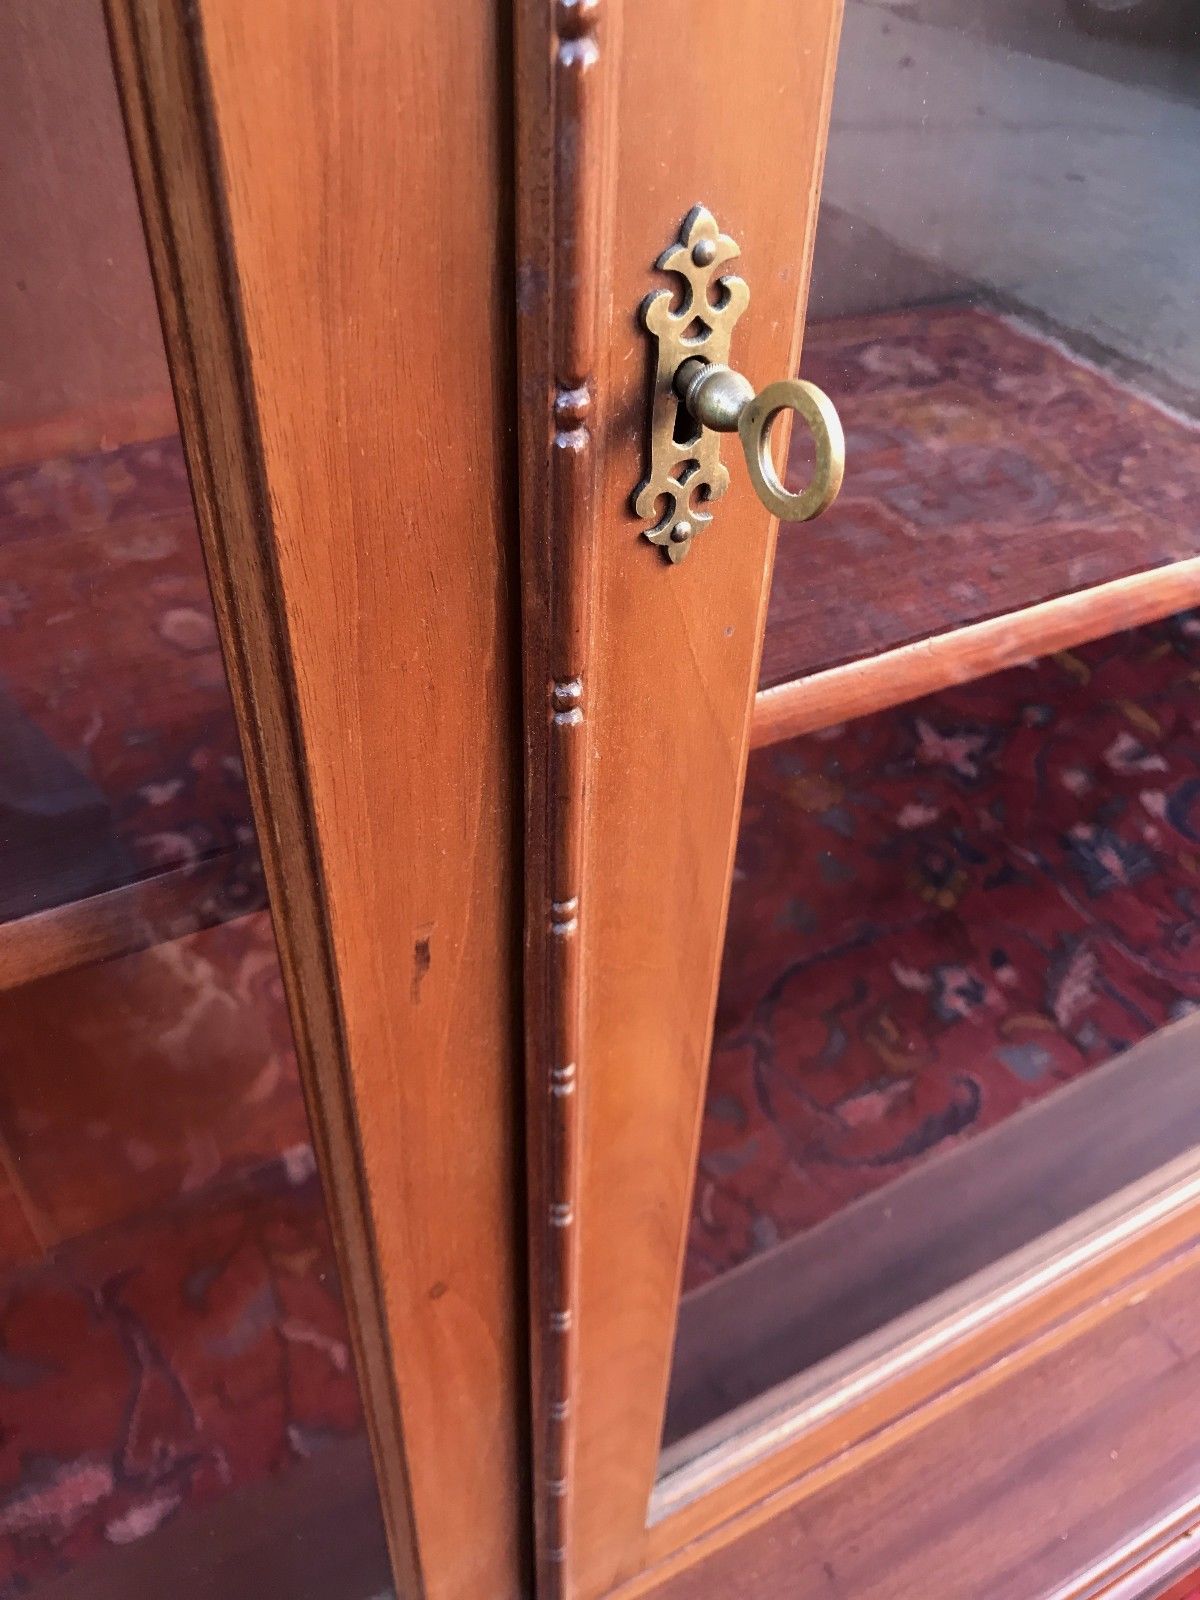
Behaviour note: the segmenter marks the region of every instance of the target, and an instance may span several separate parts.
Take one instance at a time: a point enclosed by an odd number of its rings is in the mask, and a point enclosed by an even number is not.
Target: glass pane
[[[388,1585],[381,1523],[328,1222],[312,1151],[235,728],[200,551],[99,3],[6,7],[0,61],[0,346],[0,988],[0,1596],[315,1596],[361,1600]]]
[[[840,500],[820,521],[780,533],[761,678],[764,686],[1200,551],[1200,525],[1190,511],[1200,490],[1200,453],[1194,448],[1200,356],[1194,265],[1200,245],[1200,58],[1192,45],[1162,37],[1094,38],[1082,22],[1119,30],[1152,7],[1136,0],[1079,0],[1075,6],[936,0],[899,4],[847,0],[802,371],[835,398],[847,432],[847,473]],[[795,439],[795,473],[803,479],[804,439]]]
[[[1200,1026],[1200,616],[1188,612],[751,753],[740,826],[664,1445],[664,1472],[717,1441],[738,1405],[766,1414],[778,1385],[803,1374],[808,1391],[891,1339],[909,1315],[1200,1146],[1200,1098],[1191,1082]],[[1194,44],[1132,28],[1147,6],[847,2],[803,371],[835,396],[848,428],[848,467],[842,499],[820,522],[780,533],[762,676],[767,685],[1200,551],[1200,347],[1194,285],[1200,222],[1200,63]]]

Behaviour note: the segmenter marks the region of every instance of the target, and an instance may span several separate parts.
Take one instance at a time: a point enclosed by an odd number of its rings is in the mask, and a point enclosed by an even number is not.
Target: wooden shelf
[[[1200,1015],[1191,1015],[978,1138],[850,1206],[826,1222],[749,1260],[683,1297],[664,1430],[663,1473],[695,1454],[697,1438],[726,1427],[735,1408],[779,1404],[772,1391],[864,1339],[887,1340],[887,1324],[914,1310],[1169,1164],[1200,1145],[1200,1107],[1194,1090],[1194,1066],[1200,1041]]]
[[[911,1418],[836,1459],[818,1480],[792,1484],[753,1516],[725,1524],[630,1594],[654,1593],[654,1600],[753,1600],[784,1593],[792,1600],[826,1600],[831,1593],[905,1600],[987,1598],[991,1600],[1095,1600],[1144,1600],[1197,1566],[1200,1489],[1195,1440],[1200,1423],[1200,1369],[1194,1310],[1200,1287],[1200,1257],[1193,1244],[1103,1295],[1084,1314],[1035,1336],[1015,1357],[974,1376],[921,1428]]]
[[[1161,403],[1130,379],[1116,354],[1099,364],[1008,308],[961,299],[812,323],[807,330],[801,371],[837,399],[847,438],[847,473],[839,501],[816,523],[782,527],[777,543],[759,685],[765,691],[1003,616],[1021,615],[1200,557],[1200,527],[1189,510],[1200,490],[1196,420]],[[808,477],[804,430],[793,432],[788,476],[798,484]]]
[[[117,957],[262,908],[266,903],[260,877],[252,873],[258,852],[250,846],[224,851],[196,865],[172,869],[119,887],[0,924],[0,990],[11,989],[60,972]],[[260,891],[243,905],[221,905],[218,898],[225,885],[255,876]]]
[[[759,691],[755,698],[750,737],[751,747],[762,747],[919,698],[924,695],[1125,629],[1142,625],[1200,603],[1200,557],[1194,557],[939,634],[863,660],[846,663]]]

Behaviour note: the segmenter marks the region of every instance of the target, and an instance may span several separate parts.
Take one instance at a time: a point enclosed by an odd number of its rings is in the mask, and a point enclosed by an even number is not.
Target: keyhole
[[[682,400],[677,403],[672,437],[677,446],[688,446],[696,444],[700,438],[701,428],[699,422],[694,418]]]

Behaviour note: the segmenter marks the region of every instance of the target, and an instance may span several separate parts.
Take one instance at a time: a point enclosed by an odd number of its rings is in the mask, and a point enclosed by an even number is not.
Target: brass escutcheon
[[[816,386],[800,378],[775,381],[756,394],[751,383],[727,364],[733,326],[749,302],[749,289],[743,279],[729,274],[713,279],[718,268],[739,256],[740,246],[720,230],[708,209],[697,205],[683,222],[679,242],[658,258],[658,269],[680,274],[686,286],[678,309],[671,309],[671,291],[659,290],[647,297],[640,308],[643,325],[656,340],[657,356],[650,430],[650,473],[634,495],[634,510],[641,519],[657,519],[643,534],[677,563],[685,557],[697,532],[713,520],[710,506],[728,490],[729,475],[720,458],[720,434],[737,432],[757,496],[772,514],[789,521],[808,521],[830,506],[842,484],[845,460],[844,434],[833,402]],[[788,490],[778,477],[771,452],[771,431],[775,418],[787,408],[797,412],[810,430],[816,451],[809,484],[797,494]]]

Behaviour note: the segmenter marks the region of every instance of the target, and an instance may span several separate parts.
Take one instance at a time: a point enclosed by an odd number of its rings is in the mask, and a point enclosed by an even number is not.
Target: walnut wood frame
[[[353,1326],[358,1369],[398,1594],[460,1600],[521,1592],[526,1580],[522,1306],[518,1257],[516,867],[517,714],[512,476],[505,427],[511,377],[508,103],[498,66],[510,49],[496,7],[474,0],[454,10],[364,0],[349,10],[312,0],[108,0],[110,32],[194,496],[244,749],[299,1056]],[[451,103],[436,145],[409,136]],[[454,421],[454,448],[438,453],[422,445]],[[447,172],[455,174],[454,205],[443,204]]]
[[[619,0],[535,0],[517,6],[518,96],[519,359],[526,410],[521,422],[522,549],[527,745],[526,815],[527,1161],[529,1204],[535,1539],[539,1596],[551,1600],[570,1591],[575,1482],[580,1104],[581,932],[587,917],[583,896],[585,769],[589,729],[591,616],[599,439],[603,421],[595,373],[604,282],[603,243],[612,224],[607,147]]]
[[[655,258],[699,199],[740,239],[754,296],[738,358],[757,385],[795,369],[836,47],[838,0],[803,0],[802,25],[781,39],[776,0],[742,0],[733,60],[724,9],[687,0],[516,0],[517,250],[512,264],[504,33],[495,7],[473,0],[457,12],[363,0],[350,22],[316,0],[108,0],[110,25],[200,519],[247,759],[314,1131],[332,1207],[397,1584],[404,1596],[516,1595],[527,1588],[515,1081],[516,755],[514,513],[504,423],[511,397],[510,287],[518,307],[527,878],[525,939],[536,1543],[542,1600],[643,1592],[869,1463],[1173,1274],[1200,1228],[1195,1181],[1149,1196],[1049,1290],[1043,1282],[815,1416],[800,1403],[742,1451],[654,1486],[737,808],[748,745],[775,529],[740,482],[684,567],[671,567],[640,537],[627,497],[640,478],[647,353],[634,316]],[[796,732],[1012,649],[1014,634],[976,635],[913,655],[913,674],[867,663],[810,681],[774,725]],[[435,149],[407,137],[414,115],[451,95],[458,110]],[[688,64],[694,116],[662,89],[665,51]],[[461,475],[420,444],[454,416]],[[1069,625],[1100,630],[1106,601],[1091,597]],[[787,163],[746,159],[748,127]],[[412,651],[397,643],[399,618],[421,635]],[[455,205],[435,204],[454,170]],[[436,84],[412,70],[437,60]]]
[[[806,0],[800,28],[780,30],[777,0],[750,0],[739,8],[735,41],[723,8],[673,0],[632,8],[614,0],[520,0],[517,9],[518,334],[527,753],[527,1080],[538,1569],[543,1597],[600,1595],[647,1565],[646,1511],[654,1477],[737,805],[744,771],[752,687],[758,664],[774,527],[744,481],[723,502],[720,523],[678,567],[642,538],[628,500],[642,476],[650,352],[635,313],[656,279],[652,265],[698,200],[741,242],[753,307],[739,327],[738,364],[758,386],[795,369],[840,11],[836,0]],[[789,150],[788,164],[748,161],[743,137],[753,125],[760,148]],[[686,66],[688,113],[661,70],[667,57]],[[644,950],[673,953],[674,972],[664,989],[659,958],[628,983]]]
[[[1015,1264],[992,1305],[969,1289],[897,1357],[881,1340],[878,1368],[783,1404],[782,1411],[660,1481],[658,1451],[745,751],[1166,612],[1196,597],[1200,563],[1188,562],[1100,587],[754,696],[775,530],[736,479],[719,521],[682,566],[670,569],[639,535],[626,498],[641,476],[647,358],[634,315],[658,255],[691,205],[702,200],[741,243],[752,308],[739,327],[738,363],[757,385],[795,369],[837,36],[837,5],[813,2],[793,24],[796,59],[769,0],[740,6],[736,53],[722,45],[715,10],[673,0],[633,9],[615,0],[519,0],[517,118],[521,482],[527,749],[527,1048],[535,1490],[540,1594],[549,1599],[644,1593],[842,1477],[852,1480],[882,1452],[1130,1300],[1200,1229],[1197,1174],[1173,1170],[1077,1229],[1056,1254]],[[690,116],[662,88],[663,41],[688,68]],[[787,183],[745,156],[749,125],[760,149],[788,150]]]

